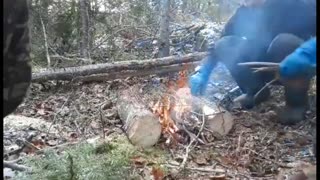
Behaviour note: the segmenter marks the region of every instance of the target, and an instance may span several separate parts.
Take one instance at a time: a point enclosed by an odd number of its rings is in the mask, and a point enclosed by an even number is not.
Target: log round
[[[159,121],[158,117],[145,107],[142,102],[139,102],[132,93],[130,94],[128,90],[119,94],[117,104],[117,108],[119,116],[121,120],[124,125],[124,128],[128,137],[132,144],[138,146],[146,148],[155,145],[158,141],[160,137],[161,133],[161,125]]]

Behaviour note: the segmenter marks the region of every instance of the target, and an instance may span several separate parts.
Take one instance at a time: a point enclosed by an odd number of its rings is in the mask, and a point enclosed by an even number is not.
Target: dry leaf
[[[131,158],[131,163],[132,161],[137,168],[141,168],[145,166],[147,162],[147,160],[146,159],[139,156],[137,157],[135,157]]]
[[[207,155],[203,154],[198,154],[193,157],[193,161],[199,165],[204,165],[208,164],[207,158],[205,156]]]
[[[162,180],[164,178],[164,174],[163,170],[158,167],[153,167],[152,170],[152,172],[151,172],[154,179],[155,180]]]

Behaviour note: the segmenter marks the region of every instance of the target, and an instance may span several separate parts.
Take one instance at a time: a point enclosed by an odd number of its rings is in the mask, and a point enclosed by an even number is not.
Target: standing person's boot
[[[304,79],[296,79],[294,80],[287,80],[283,81],[283,83],[285,87],[285,94],[286,106],[282,109],[280,110],[278,114],[280,123],[286,125],[292,125],[297,123],[303,120],[305,111],[308,109],[308,91],[310,83],[310,80]]]

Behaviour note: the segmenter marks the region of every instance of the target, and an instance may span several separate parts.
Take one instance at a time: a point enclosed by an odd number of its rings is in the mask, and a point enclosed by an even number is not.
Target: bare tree
[[[170,43],[169,38],[170,34],[169,25],[169,18],[170,4],[170,0],[161,0],[161,14],[160,31],[159,50],[159,57],[164,57],[169,56],[170,52]]]
[[[90,7],[89,1],[85,0],[79,0],[79,7],[81,26],[80,30],[81,34],[80,49],[80,54],[82,58],[90,59],[89,44],[89,35],[90,37],[89,30],[89,5]]]

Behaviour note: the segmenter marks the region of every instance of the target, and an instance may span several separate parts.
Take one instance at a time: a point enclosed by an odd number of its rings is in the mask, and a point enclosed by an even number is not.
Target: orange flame
[[[182,71],[179,72],[179,77],[177,81],[169,81],[167,85],[168,89],[168,95],[165,95],[161,98],[159,100],[152,108],[153,112],[154,113],[159,116],[159,120],[161,124],[162,128],[162,133],[164,134],[168,134],[175,138],[175,133],[179,130],[171,116],[171,114],[174,110],[175,113],[182,114],[186,112],[190,112],[191,108],[191,106],[188,102],[183,99],[186,97],[191,97],[190,88],[189,90],[188,83],[187,70],[189,67],[185,65]],[[174,98],[177,94],[178,96],[176,99]],[[177,99],[178,97],[179,102],[178,104]]]

